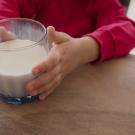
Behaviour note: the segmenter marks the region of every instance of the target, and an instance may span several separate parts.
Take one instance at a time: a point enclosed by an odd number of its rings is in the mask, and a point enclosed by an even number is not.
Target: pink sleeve
[[[119,0],[107,0],[104,2],[101,0],[95,0],[95,7],[94,9],[96,21],[96,30],[93,32],[89,34],[86,35],[89,36],[90,36],[96,39],[99,44],[100,48],[100,56],[99,60],[101,61],[105,60],[122,56],[127,55],[131,49],[135,46],[135,23],[126,17],[126,11],[124,7],[117,1]]]
[[[19,9],[19,5],[18,0],[0,0],[0,19],[8,18],[15,17],[19,17],[20,15]]]

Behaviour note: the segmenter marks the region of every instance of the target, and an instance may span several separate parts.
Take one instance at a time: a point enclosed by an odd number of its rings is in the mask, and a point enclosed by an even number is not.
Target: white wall
[[[127,14],[129,18],[133,19],[135,22],[135,0],[131,0],[129,7],[128,14]],[[134,49],[129,53],[135,55],[135,49]],[[135,35],[134,34],[134,36],[135,36]]]
[[[129,7],[128,13],[128,17],[134,20],[135,20],[135,0],[131,0]]]

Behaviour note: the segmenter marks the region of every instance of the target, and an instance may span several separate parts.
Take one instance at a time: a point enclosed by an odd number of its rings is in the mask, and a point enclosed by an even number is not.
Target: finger
[[[4,41],[11,40],[15,39],[15,35],[11,32],[6,30],[4,27],[0,27],[0,41]]]
[[[9,32],[5,32],[5,34],[3,36],[3,41],[14,40],[16,37],[12,32],[8,31]]]
[[[57,76],[55,74],[48,72],[50,73],[45,73],[42,75],[41,75],[27,84],[26,88],[29,92],[34,91],[41,88],[43,85],[46,85],[50,83],[51,81],[52,83],[52,80]]]
[[[52,45],[54,35],[55,31],[55,28],[53,26],[49,26],[47,27],[47,31],[48,41],[49,45]]]
[[[30,92],[31,94],[35,96],[36,95],[49,91],[51,89],[55,88],[60,84],[62,80],[61,75],[58,76],[53,80],[47,84],[44,84],[41,88]]]
[[[56,83],[53,79],[53,81],[48,84],[47,84],[43,86],[39,89],[32,91],[29,93],[30,95],[35,96],[37,95],[51,90],[51,89],[56,87]]]
[[[44,100],[50,95],[53,93],[56,88],[56,87],[53,88],[48,91],[44,92],[43,93],[39,95],[39,100],[43,101]]]
[[[45,73],[41,75],[35,79],[31,81],[27,84],[26,89],[29,91],[33,91],[39,89],[41,88],[39,87],[43,87],[41,86],[46,85],[53,81],[56,77],[57,80],[58,77],[56,76],[61,76],[61,70],[60,66],[56,66],[52,71]]]
[[[67,34],[63,32],[60,32],[56,31],[54,27],[53,26],[49,26],[47,27],[48,37],[48,41],[50,45],[54,42],[57,44],[59,44],[67,41],[70,40],[70,39],[72,37]]]
[[[46,72],[52,70],[60,61],[60,56],[55,52],[49,54],[47,59],[43,62],[35,67],[34,67],[32,71],[33,75],[37,76],[38,75],[44,72]]]

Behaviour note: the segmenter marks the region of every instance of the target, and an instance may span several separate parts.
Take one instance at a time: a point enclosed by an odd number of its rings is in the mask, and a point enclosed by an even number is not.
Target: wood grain
[[[10,105],[2,102],[0,102],[0,135],[135,135],[135,56],[129,56],[124,58],[114,60],[100,64],[90,65],[86,65],[78,69],[73,73],[68,76],[63,82],[59,88],[49,97],[43,102],[38,101],[32,103],[19,106]]]

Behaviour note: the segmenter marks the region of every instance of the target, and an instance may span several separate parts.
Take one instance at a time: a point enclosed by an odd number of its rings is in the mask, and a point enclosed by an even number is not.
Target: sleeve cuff
[[[92,33],[84,35],[87,36],[94,38],[97,42],[98,42],[100,50],[99,55],[98,61],[97,59],[96,62],[98,62],[106,60],[113,58],[114,52],[114,40],[113,40],[111,35],[109,31],[105,30],[98,30]]]

